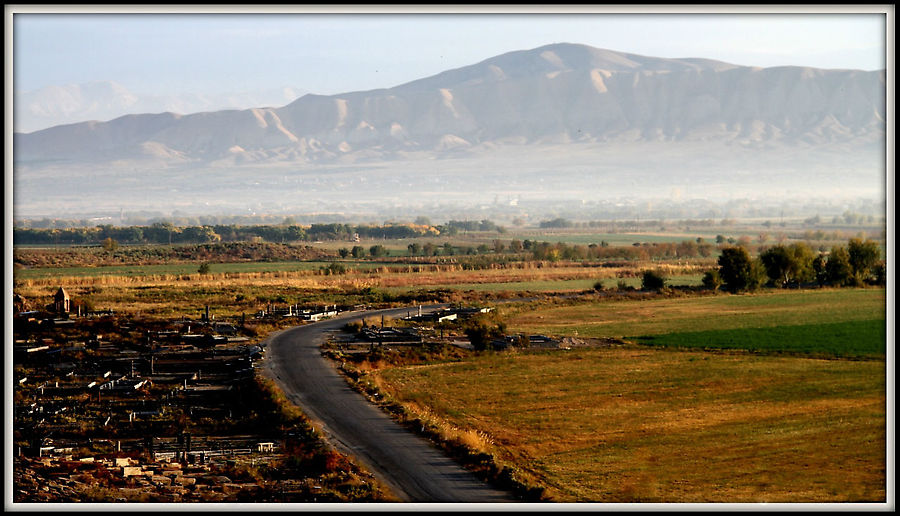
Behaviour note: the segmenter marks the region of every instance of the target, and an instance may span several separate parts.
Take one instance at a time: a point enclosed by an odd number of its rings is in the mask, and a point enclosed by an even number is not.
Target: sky
[[[124,5],[118,14],[93,14],[82,11],[31,12],[26,9],[13,13],[12,81],[15,91],[30,91],[49,86],[113,80],[132,91],[145,94],[213,93],[250,91],[289,86],[324,95],[391,87],[506,53],[560,42],[577,43],[618,51],[660,57],[704,57],[742,65],[766,67],[787,65],[872,70],[885,68],[885,15],[877,12],[835,13],[735,13],[728,11],[716,14],[678,13],[649,14],[591,13],[551,14],[542,12],[490,14],[470,13],[293,13],[189,14],[190,7],[177,14],[138,13]]]

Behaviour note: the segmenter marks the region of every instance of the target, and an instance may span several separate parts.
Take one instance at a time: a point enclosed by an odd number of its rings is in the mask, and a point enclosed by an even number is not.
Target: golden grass
[[[383,389],[397,399],[421,408],[454,426],[487,434],[504,460],[514,463],[558,501],[639,502],[874,502],[885,500],[885,402],[884,361],[859,362],[657,350],[608,349],[489,356],[435,368],[394,368],[378,371]]]
[[[74,301],[86,296],[97,309],[111,309],[122,312],[137,312],[161,315],[180,313],[187,307],[194,309],[209,304],[236,314],[261,308],[266,302],[234,304],[234,297],[265,297],[276,292],[286,298],[295,298],[298,293],[335,292],[352,292],[370,288],[410,289],[446,286],[457,284],[497,284],[527,281],[563,281],[585,278],[610,278],[634,273],[631,269],[585,267],[575,264],[526,262],[513,264],[506,268],[499,267],[480,270],[463,270],[459,264],[415,264],[354,270],[346,274],[326,275],[314,270],[290,271],[234,272],[206,274],[175,274],[136,276],[64,276],[43,278],[15,279],[13,290],[38,306],[48,304],[59,286],[65,287]]]

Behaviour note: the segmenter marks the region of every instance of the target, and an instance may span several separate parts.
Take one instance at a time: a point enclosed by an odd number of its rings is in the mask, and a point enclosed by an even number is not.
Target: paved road
[[[327,439],[342,452],[353,457],[387,486],[403,501],[455,503],[459,502],[502,503],[515,501],[511,494],[492,488],[450,459],[429,441],[406,430],[361,395],[350,388],[331,362],[321,355],[319,345],[324,341],[326,332],[341,328],[349,321],[372,317],[405,315],[413,309],[398,309],[351,313],[334,319],[293,328],[279,332],[268,339],[265,363],[266,374],[274,380],[290,399],[312,419],[321,425]],[[424,308],[423,312],[435,309],[438,304]]]

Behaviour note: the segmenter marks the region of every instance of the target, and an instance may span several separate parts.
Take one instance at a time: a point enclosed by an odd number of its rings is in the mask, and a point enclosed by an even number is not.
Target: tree
[[[836,286],[841,286],[849,284],[853,275],[849,254],[846,248],[842,246],[837,246],[832,248],[825,266],[825,276],[829,284]]]
[[[642,275],[642,290],[650,290],[657,291],[661,290],[665,287],[666,279],[664,275],[661,272],[652,270],[645,270]]]
[[[371,246],[369,250],[369,254],[373,257],[381,257],[387,255],[387,249],[383,245],[377,244],[372,246]]]
[[[766,271],[767,276],[777,285],[783,287],[793,284],[803,283],[812,279],[814,274],[812,263],[814,259],[813,251],[804,243],[797,243],[789,246],[778,245],[767,250],[760,254],[759,258]]]
[[[365,256],[365,251],[363,247],[361,246],[354,246],[351,250],[351,255],[352,257],[357,259],[362,258]]]
[[[745,290],[756,290],[765,280],[765,269],[757,262],[751,259],[748,251],[742,247],[729,247],[724,249],[718,260],[719,267],[719,274],[726,289],[732,292],[737,292]]]
[[[474,349],[478,351],[482,351],[486,349],[491,340],[504,337],[505,331],[505,326],[502,322],[494,325],[485,320],[479,319],[475,319],[465,328],[464,332],[469,339]]]
[[[341,258],[347,258],[350,254],[350,250],[345,247],[343,247],[338,250],[338,252]]]
[[[421,248],[420,244],[419,244],[415,242],[408,244],[407,248],[410,256],[418,256],[421,252]]]
[[[825,258],[821,253],[812,261],[812,268],[814,272],[816,281],[820,286],[824,285],[827,281],[826,268],[827,263]]]
[[[450,242],[446,242],[443,246],[443,254],[446,256],[451,256],[455,254],[455,252],[454,248]]]
[[[102,243],[103,249],[110,252],[115,251],[118,247],[118,242],[111,237],[107,237]]]
[[[722,283],[718,270],[712,270],[706,272],[702,278],[702,282],[705,287],[714,290],[718,290]]]
[[[881,286],[886,286],[886,267],[884,261],[879,261],[873,268],[874,284]]]
[[[877,242],[870,240],[863,241],[857,237],[849,241],[848,249],[849,263],[854,281],[858,286],[869,280],[872,269],[878,262],[881,256],[880,248]]]
[[[209,263],[204,262],[199,266],[198,271],[199,274],[209,274],[210,272],[210,267]]]

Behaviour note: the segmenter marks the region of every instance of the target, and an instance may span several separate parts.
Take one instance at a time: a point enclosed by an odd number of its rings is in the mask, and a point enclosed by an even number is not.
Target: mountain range
[[[332,166],[358,166],[450,160],[500,159],[499,155],[534,156],[550,171],[618,162],[617,175],[646,168],[647,155],[661,149],[685,170],[672,166],[671,174],[707,173],[736,167],[727,160],[768,152],[772,163],[786,164],[789,170],[814,169],[830,185],[830,174],[864,173],[866,182],[878,179],[885,136],[885,71],[837,70],[792,66],[765,68],[742,66],[703,58],[659,58],[563,43],[505,54],[391,88],[325,96],[308,93],[283,106],[179,114],[172,112],[126,115],[107,122],[87,121],[14,135],[14,158],[17,172],[48,178],[56,171],[89,167],[97,173],[140,176],[162,168],[185,170],[257,171],[277,168],[279,174]],[[445,163],[435,168],[452,174]]]
[[[134,92],[116,81],[95,81],[81,84],[53,85],[34,90],[15,93],[15,132],[33,132],[54,126],[92,120],[107,121],[129,114],[166,112],[187,113],[228,109],[242,109],[264,106],[280,106],[292,101],[305,92],[297,88],[287,87],[259,91],[228,93],[187,93],[162,95],[150,95]]]

